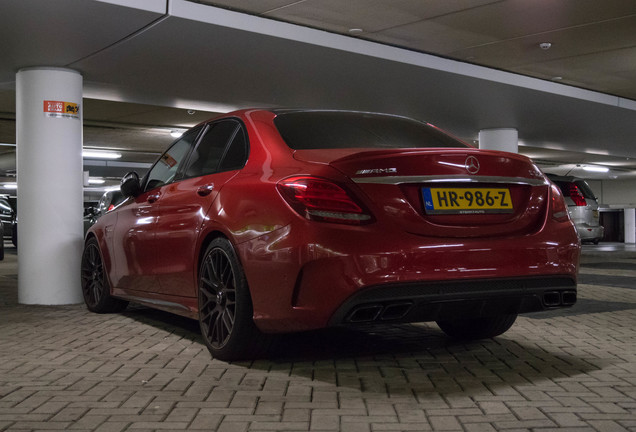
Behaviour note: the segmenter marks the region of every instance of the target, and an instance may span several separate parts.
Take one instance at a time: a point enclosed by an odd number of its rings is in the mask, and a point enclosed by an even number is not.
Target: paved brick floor
[[[227,363],[212,359],[201,342],[196,322],[143,308],[133,308],[121,314],[105,315],[90,314],[83,306],[26,306],[17,304],[16,256],[10,250],[5,262],[0,263],[0,431],[97,431],[101,432],[170,430],[245,431],[455,431],[476,432],[499,431],[636,431],[636,253],[584,254],[578,305],[569,310],[521,316],[513,328],[500,338],[467,344],[450,341],[433,325],[400,325],[387,328],[339,329],[285,337],[271,358],[250,362]]]

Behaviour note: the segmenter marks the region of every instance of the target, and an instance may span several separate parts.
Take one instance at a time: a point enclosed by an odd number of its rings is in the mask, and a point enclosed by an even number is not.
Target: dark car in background
[[[590,242],[597,245],[604,235],[604,228],[599,221],[599,205],[597,199],[589,185],[584,179],[566,176],[559,176],[548,174],[548,176],[561,190],[568,208],[569,215],[574,223],[582,242]]]
[[[10,203],[8,199],[4,197],[0,197],[0,219],[2,222],[3,227],[2,232],[4,238],[11,238],[14,230],[14,226],[16,222],[16,213]]]
[[[98,204],[97,209],[97,215],[100,216],[113,209],[125,199],[125,198],[120,190],[115,190],[113,191],[108,191],[103,194]]]
[[[84,227],[84,232],[86,233],[88,229],[97,221],[97,219],[113,209],[125,199],[121,191],[117,190],[113,191],[107,191],[102,196],[96,207],[90,206],[85,209],[83,221]]]
[[[4,241],[0,241],[0,260],[4,260],[5,251],[4,250]],[[4,229],[2,220],[0,218],[0,229]]]

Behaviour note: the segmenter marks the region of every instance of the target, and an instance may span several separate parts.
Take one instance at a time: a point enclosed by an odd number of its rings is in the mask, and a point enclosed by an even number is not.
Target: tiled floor
[[[202,343],[196,322],[143,308],[131,308],[123,314],[105,315],[91,314],[82,306],[18,306],[15,251],[8,251],[7,259],[0,264],[0,431],[140,431],[163,430],[274,431],[496,431],[636,431],[636,249],[619,245],[585,246],[580,278],[579,301],[573,309],[523,316],[503,337],[472,343],[452,342],[432,324],[349,330],[339,329],[285,337],[269,359],[231,364],[212,359]]]

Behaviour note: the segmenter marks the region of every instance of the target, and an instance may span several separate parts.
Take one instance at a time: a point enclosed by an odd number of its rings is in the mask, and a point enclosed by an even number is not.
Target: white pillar
[[[625,243],[629,243],[632,244],[636,243],[636,209],[632,208],[625,208],[624,211],[624,224],[625,228],[624,231],[625,239]]]
[[[43,67],[23,69],[17,72],[16,91],[16,117],[18,200],[18,299],[20,303],[49,305],[81,303],[82,299],[80,284],[80,263],[83,239],[82,210],[83,206],[82,135],[82,77],[78,72],[68,69]]]
[[[479,132],[479,148],[481,149],[500,150],[514,153],[518,153],[518,133],[516,129],[512,128],[499,128],[497,129],[484,129]]]

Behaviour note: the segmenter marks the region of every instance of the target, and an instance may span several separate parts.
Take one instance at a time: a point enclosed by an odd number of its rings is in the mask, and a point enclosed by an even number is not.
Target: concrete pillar
[[[625,237],[625,243],[633,244],[636,243],[636,209],[632,208],[624,209],[624,219],[625,231],[624,229]]]
[[[479,132],[479,148],[481,149],[500,150],[514,153],[518,153],[518,133],[516,129],[512,128],[499,128],[497,129],[484,129]]]
[[[80,263],[83,241],[82,211],[83,207],[82,134],[82,75],[70,69],[40,67],[22,69],[17,73],[16,86],[16,118],[18,202],[18,299],[20,303],[49,305],[81,303],[82,299],[80,284]]]

